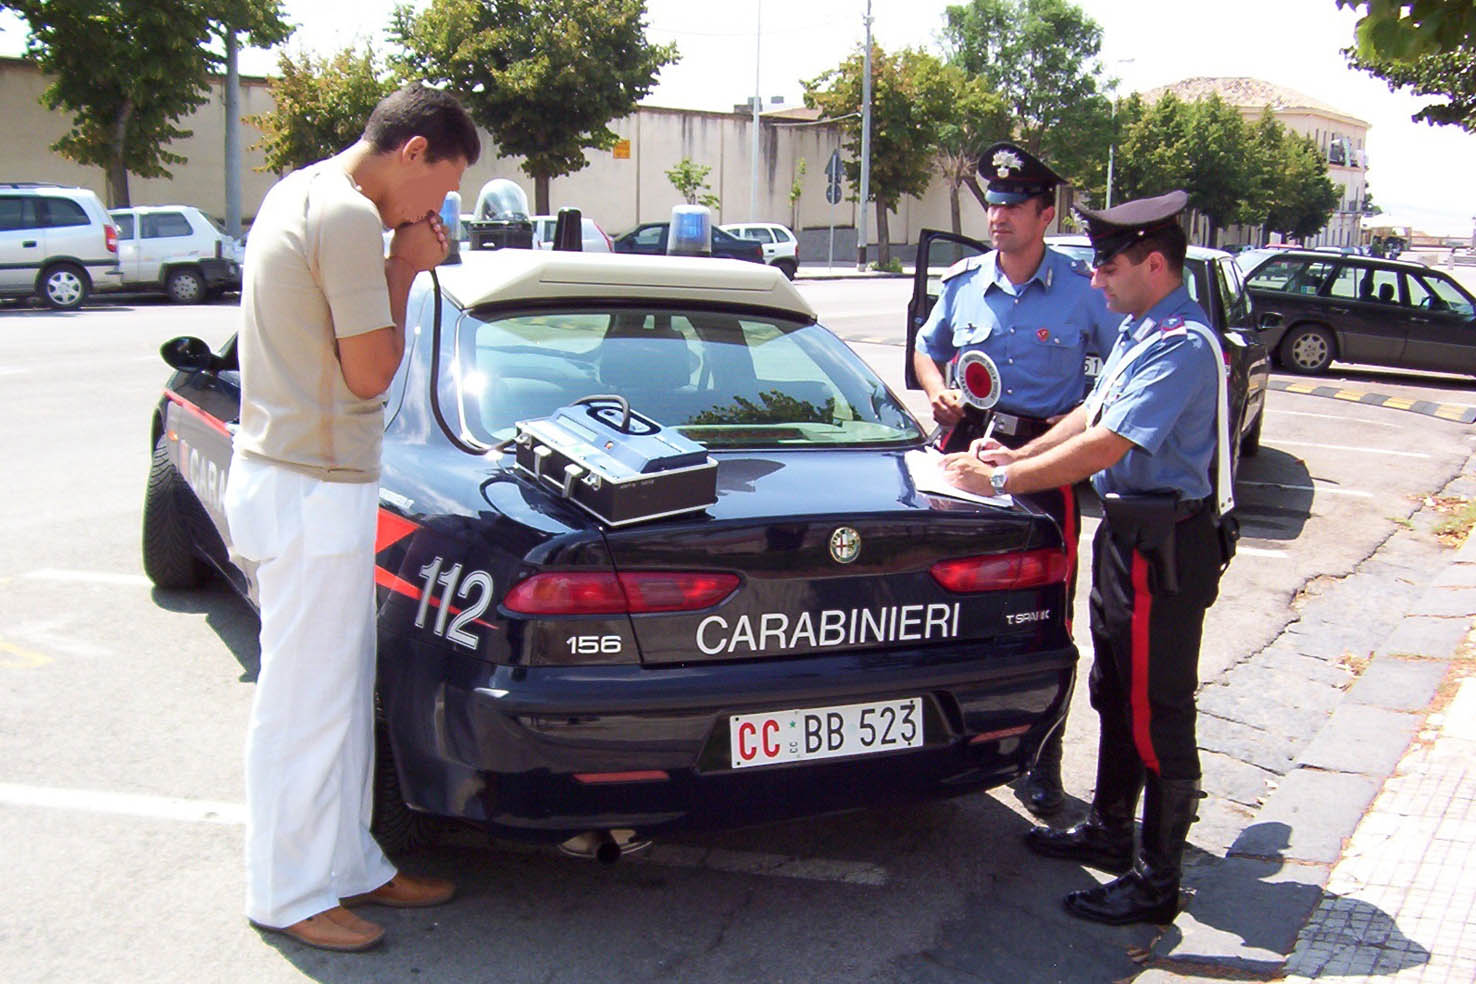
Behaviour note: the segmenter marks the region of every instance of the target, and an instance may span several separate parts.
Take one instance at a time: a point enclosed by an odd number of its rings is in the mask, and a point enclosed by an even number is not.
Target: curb
[[[1318,913],[1331,907],[1369,908],[1328,891],[1329,880],[1360,823],[1424,728],[1428,709],[1472,627],[1476,604],[1476,536],[1472,536],[1408,598],[1396,624],[1366,638],[1368,659],[1362,670],[1345,682],[1335,702],[1305,708],[1323,718],[1253,813],[1241,812],[1234,821],[1241,828],[1222,858],[1214,858],[1195,871],[1186,865],[1186,879],[1195,891],[1194,899],[1145,957],[1146,969],[1134,979],[1137,984],[1222,980],[1281,980]],[[1476,458],[1472,456],[1441,493],[1476,492]],[[1315,680],[1303,679],[1300,699],[1315,705]],[[1202,822],[1218,812],[1212,799],[1200,807]],[[1278,648],[1276,639],[1263,652]]]
[[[1328,385],[1272,379],[1268,385],[1269,389],[1407,411],[1461,423],[1476,423],[1476,407],[1397,397]]]

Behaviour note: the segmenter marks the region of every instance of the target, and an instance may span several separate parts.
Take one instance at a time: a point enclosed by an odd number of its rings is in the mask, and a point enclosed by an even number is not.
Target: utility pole
[[[857,270],[866,270],[867,254],[867,204],[869,193],[870,150],[871,136],[871,97],[872,81],[871,58],[872,49],[871,34],[871,0],[867,0],[866,16],[864,20],[865,32],[865,43],[863,63],[862,148],[859,193],[858,215]]]
[[[233,239],[241,236],[242,169],[239,72],[238,63],[239,41],[235,30],[227,26],[225,30],[226,74],[224,90],[225,134],[224,158],[226,213],[226,231]]]
[[[760,126],[761,93],[760,84],[761,19],[761,0],[755,0],[756,13],[755,30],[755,84],[753,102],[751,154],[751,178],[749,220],[757,222],[760,218],[757,209],[759,174]]]

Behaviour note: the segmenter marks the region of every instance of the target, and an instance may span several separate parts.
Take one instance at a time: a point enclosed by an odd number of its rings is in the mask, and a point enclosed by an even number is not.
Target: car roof
[[[1327,261],[1330,256],[1354,264],[1408,270],[1414,272],[1427,273],[1431,272],[1429,267],[1419,262],[1375,257],[1358,254],[1335,253],[1329,250],[1311,249],[1285,249],[1278,254],[1278,258],[1308,258]]]
[[[1090,241],[1086,235],[1066,234],[1046,236],[1045,241],[1048,246],[1053,245],[1090,246]],[[1191,244],[1187,250],[1188,257],[1198,260],[1204,260],[1223,257],[1231,257],[1231,254],[1223,250]]]
[[[745,261],[703,257],[658,256],[513,249],[462,251],[460,263],[436,268],[443,291],[462,308],[526,302],[633,299],[663,302],[759,307],[781,311],[807,321],[817,318],[813,309],[778,268]]]

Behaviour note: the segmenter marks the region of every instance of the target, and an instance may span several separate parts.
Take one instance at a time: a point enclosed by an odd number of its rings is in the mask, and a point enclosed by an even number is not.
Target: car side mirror
[[[1284,320],[1281,314],[1273,312],[1268,312],[1261,315],[1257,322],[1257,326],[1258,330],[1268,330],[1277,328],[1282,326]]]
[[[199,338],[188,336],[173,338],[160,347],[160,355],[167,364],[178,370],[196,372],[214,369],[217,361],[208,344]]]

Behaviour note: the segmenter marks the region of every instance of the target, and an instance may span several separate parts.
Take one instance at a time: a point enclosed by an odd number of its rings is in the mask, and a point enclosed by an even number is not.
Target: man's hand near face
[[[402,261],[415,273],[432,269],[445,259],[449,250],[449,241],[438,213],[431,212],[419,220],[396,227],[389,250],[389,259]]]

